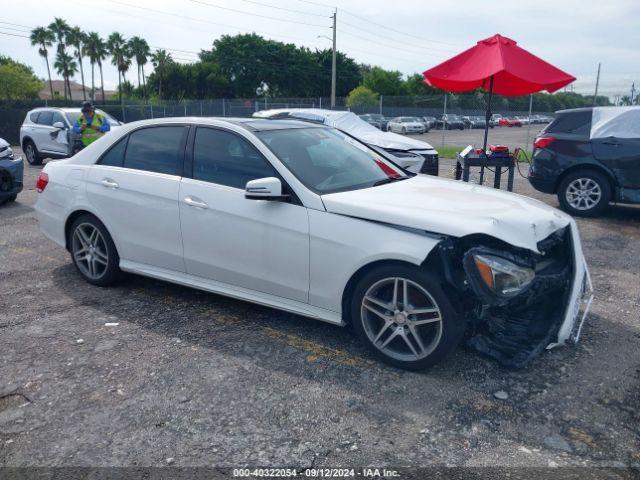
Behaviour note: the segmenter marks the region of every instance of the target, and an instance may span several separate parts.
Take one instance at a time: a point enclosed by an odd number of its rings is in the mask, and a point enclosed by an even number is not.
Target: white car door
[[[184,272],[184,266],[179,217],[178,198],[184,150],[188,128],[183,125],[164,125],[143,128],[135,130],[112,146],[90,170],[87,181],[87,196],[94,210],[114,238],[121,260],[129,261],[174,271]]]
[[[57,130],[52,126],[54,122],[54,113],[58,113],[51,110],[43,110],[38,114],[36,125],[34,125],[30,135],[34,141],[39,152],[44,153],[61,153],[54,144],[57,136]]]
[[[259,178],[279,176],[275,170],[258,150],[246,139],[237,133],[217,128],[197,127],[192,135],[194,144],[188,149],[185,173],[180,189],[180,212],[185,264],[187,273],[231,285],[302,302],[308,302],[309,276],[309,226],[307,209],[296,201],[288,202],[245,199],[246,182]]]

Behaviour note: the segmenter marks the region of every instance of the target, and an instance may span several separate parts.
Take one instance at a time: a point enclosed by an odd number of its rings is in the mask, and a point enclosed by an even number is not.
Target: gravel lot
[[[378,363],[367,354],[350,331],[278,311],[133,275],[117,288],[102,289],[88,285],[76,273],[66,252],[40,235],[33,208],[37,195],[33,187],[39,168],[26,167],[25,190],[14,204],[0,207],[0,465],[11,466],[243,466],[503,466],[640,466],[640,207],[613,207],[603,218],[578,221],[597,295],[580,344],[547,352],[522,371],[509,370],[462,347],[447,362],[425,373],[406,373]],[[558,206],[555,197],[538,194],[521,177],[516,179],[516,191]],[[442,171],[450,171],[451,165],[443,162]]]

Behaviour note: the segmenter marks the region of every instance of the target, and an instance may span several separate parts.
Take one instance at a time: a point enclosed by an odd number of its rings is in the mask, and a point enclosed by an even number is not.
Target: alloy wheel
[[[35,148],[32,143],[28,143],[25,148],[25,154],[27,158],[28,163],[33,164],[36,162],[36,155]]]
[[[413,361],[420,360],[428,356],[436,349],[442,337],[442,315],[440,309],[431,294],[416,282],[400,277],[389,277],[376,282],[366,291],[361,304],[361,313],[364,330],[371,343],[386,356],[401,361]]]
[[[584,211],[592,209],[600,202],[602,195],[602,190],[599,184],[591,178],[577,178],[570,183],[567,187],[565,194],[566,199],[568,204],[574,209]]]
[[[98,280],[104,275],[107,269],[109,260],[107,246],[104,238],[97,227],[89,223],[81,223],[74,230],[72,242],[72,254],[77,266],[84,275],[92,280]]]

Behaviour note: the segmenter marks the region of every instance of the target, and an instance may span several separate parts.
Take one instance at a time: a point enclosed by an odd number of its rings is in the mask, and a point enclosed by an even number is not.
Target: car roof
[[[260,118],[226,117],[164,117],[166,118],[147,119],[129,123],[127,126],[148,126],[181,123],[203,125],[220,126],[225,124],[232,124],[253,132],[261,131],[290,129],[301,128],[328,128],[320,124],[312,124],[303,121],[286,119],[278,120],[273,120]]]
[[[559,110],[554,113],[558,114],[565,113],[582,112],[589,111],[593,110],[593,107],[580,107],[582,108],[567,109]],[[616,107],[611,107],[614,108]]]

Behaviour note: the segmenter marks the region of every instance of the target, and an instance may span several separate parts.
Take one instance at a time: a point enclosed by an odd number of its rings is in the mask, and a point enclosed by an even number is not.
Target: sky
[[[640,2],[636,0],[535,0],[459,0],[453,1],[385,0],[102,0],[91,2],[76,0],[22,0],[16,3],[7,2],[0,12],[0,53],[29,64],[40,77],[47,76],[44,61],[25,37],[32,27],[49,24],[57,15],[87,31],[96,31],[105,37],[115,30],[127,37],[136,35],[144,37],[152,47],[168,49],[176,61],[185,62],[196,59],[199,50],[211,48],[213,40],[224,34],[255,32],[267,38],[321,50],[331,46],[331,15],[337,7],[337,48],[360,62],[400,71],[407,75],[423,71],[472,46],[479,40],[498,33],[516,40],[519,45],[576,77],[572,90],[593,95],[598,64],[602,63],[599,93],[609,96],[629,95],[633,81],[640,89]],[[105,86],[112,89],[117,84],[117,71],[110,65],[105,68]],[[134,80],[135,66],[128,78]],[[90,70],[87,60],[84,72]]]

